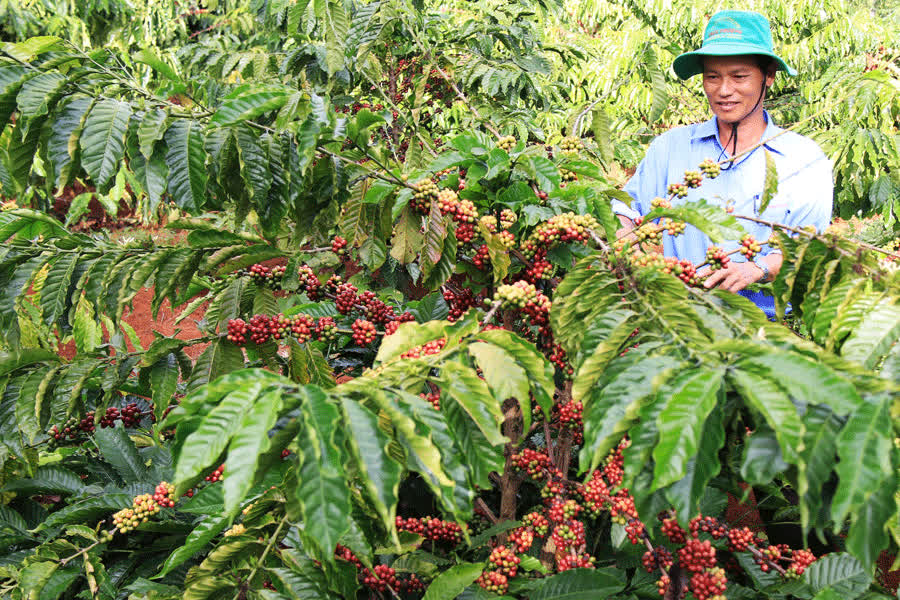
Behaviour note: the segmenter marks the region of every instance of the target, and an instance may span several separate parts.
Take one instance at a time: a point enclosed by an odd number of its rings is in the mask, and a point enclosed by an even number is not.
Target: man
[[[620,236],[634,227],[634,219],[651,211],[651,201],[657,197],[668,198],[667,185],[683,182],[685,171],[696,171],[704,158],[718,161],[738,157],[723,164],[718,178],[706,178],[698,189],[690,189],[686,197],[673,199],[673,204],[702,199],[724,207],[732,206],[735,215],[755,216],[796,227],[813,226],[822,232],[830,222],[833,192],[831,163],[814,141],[776,126],[763,108],[763,100],[779,69],[792,76],[797,73],[774,53],[769,21],[759,13],[743,11],[722,11],[712,16],[705,30],[702,49],[677,56],[672,69],[683,80],[702,73],[704,90],[714,116],[707,122],[669,130],[654,140],[632,179],[623,188],[634,198],[631,206],[615,201],[613,207],[623,225]],[[774,299],[767,294],[745,290],[752,283],[773,280],[782,265],[780,250],[764,244],[760,254],[750,262],[740,254],[733,254],[727,267],[713,272],[703,283],[708,288],[717,287],[750,297],[770,318],[774,317]],[[706,235],[690,225],[681,236],[664,235],[664,254],[700,264],[705,261],[706,250],[712,243]],[[766,173],[766,151],[774,158],[778,179],[778,192],[760,216],[759,207]],[[770,228],[742,219],[744,229],[762,243],[770,237]],[[738,247],[738,240],[719,245],[727,252]]]

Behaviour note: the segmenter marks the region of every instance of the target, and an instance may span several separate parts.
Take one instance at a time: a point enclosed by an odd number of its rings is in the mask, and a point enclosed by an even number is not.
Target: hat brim
[[[681,54],[673,61],[673,70],[680,79],[685,80],[703,71],[702,57],[707,56],[761,55],[770,57],[776,62],[776,70],[782,70],[791,76],[795,76],[798,72],[788,65],[782,58],[775,54],[761,49],[754,45],[734,43],[719,44],[698,50]]]

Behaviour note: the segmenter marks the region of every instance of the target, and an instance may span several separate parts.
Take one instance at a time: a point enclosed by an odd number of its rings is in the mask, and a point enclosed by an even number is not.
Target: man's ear
[[[771,87],[774,83],[775,76],[777,71],[777,68],[775,64],[770,64],[765,75],[765,85],[767,89]]]

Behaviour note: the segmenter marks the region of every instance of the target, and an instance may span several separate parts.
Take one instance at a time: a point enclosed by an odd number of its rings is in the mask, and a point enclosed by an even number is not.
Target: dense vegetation
[[[889,46],[900,31],[900,10],[852,2],[764,3],[780,48],[801,75],[778,79],[768,106],[777,122],[817,139],[835,163],[837,224],[823,233],[773,223],[769,241],[744,237],[741,222],[761,219],[779,184],[775,168],[767,169],[760,215],[733,214],[704,200],[680,201],[678,185],[700,186],[719,171],[712,161],[685,176],[643,221],[637,244],[618,240],[610,203],[656,133],[707,116],[698,83],[678,83],[668,72],[674,54],[697,45],[709,3],[673,8],[662,2],[506,3],[345,2],[341,0],[97,1],[0,2],[0,241],[0,546],[0,596],[14,598],[612,598],[888,598],[894,593],[874,569],[898,551],[900,292],[895,236],[900,198],[900,51]],[[706,265],[718,266],[767,242],[783,249],[786,263],[773,284],[778,323],[740,296],[701,288],[695,265],[656,254],[662,235],[677,235],[689,222],[714,240]],[[128,316],[149,288],[151,314],[170,307],[200,333],[141,340]],[[97,210],[134,215],[144,226],[123,236],[87,228],[81,219]],[[727,518],[728,495],[755,498],[761,528]]]

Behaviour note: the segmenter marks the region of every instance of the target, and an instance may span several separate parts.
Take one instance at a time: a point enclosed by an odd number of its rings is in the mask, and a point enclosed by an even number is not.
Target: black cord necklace
[[[759,97],[752,109],[740,119],[732,124],[731,134],[728,140],[723,144],[723,148],[716,162],[720,162],[725,153],[730,142],[732,145],[731,160],[721,167],[721,170],[730,170],[736,165],[734,157],[737,155],[738,129],[740,123],[749,116],[754,113],[759,106],[763,98],[766,89],[765,82],[763,82]],[[744,159],[749,158],[749,155]]]

